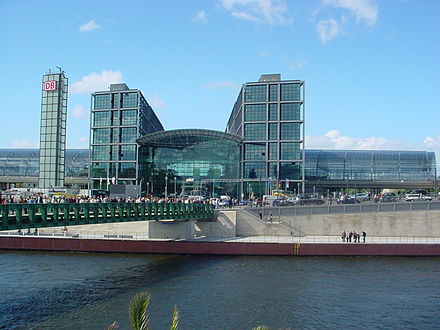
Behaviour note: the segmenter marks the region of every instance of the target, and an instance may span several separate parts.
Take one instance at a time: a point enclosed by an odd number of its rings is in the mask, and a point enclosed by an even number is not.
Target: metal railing
[[[241,210],[255,219],[261,222],[266,223],[277,223],[281,226],[289,230],[293,236],[305,236],[305,233],[301,229],[301,227],[293,224],[291,219],[288,220],[280,217],[280,207],[274,215],[273,211],[278,208],[268,208],[263,207],[261,208],[242,208]],[[262,219],[260,219],[260,210],[261,214]],[[272,217],[270,214],[272,212]]]
[[[29,228],[63,226],[134,221],[141,221],[171,219],[184,221],[189,220],[211,219],[214,215],[214,209],[212,205],[208,204],[183,204],[161,203],[66,203],[64,204],[4,204],[0,205],[0,230],[23,229]]]
[[[321,205],[299,206],[283,206],[257,207],[247,208],[247,211],[253,214],[258,214],[260,210],[266,214],[272,210],[274,217],[310,215],[333,214],[367,213],[394,212],[430,211],[435,210],[440,210],[440,200],[434,200],[432,201],[406,202],[371,203],[347,204],[333,204]]]
[[[253,243],[281,243],[324,244],[347,244],[351,245],[374,244],[440,244],[440,237],[426,236],[375,236],[367,235],[365,242],[360,237],[360,242],[343,242],[340,236],[335,236],[309,235],[304,237],[294,236],[286,236],[262,235],[260,236],[232,237],[228,236],[212,236],[208,237],[204,236],[195,236],[193,241],[214,242],[223,242],[238,243],[242,242]],[[155,238],[149,238],[146,232],[105,231],[93,231],[75,230],[70,227],[69,232],[55,231],[47,231],[41,230],[36,233],[32,231],[30,233],[24,232],[19,233],[16,231],[6,231],[0,232],[0,237],[19,237],[46,238],[88,239],[117,240],[133,240],[184,241],[189,239],[174,237],[170,237],[168,233],[164,232],[160,234],[156,233]]]

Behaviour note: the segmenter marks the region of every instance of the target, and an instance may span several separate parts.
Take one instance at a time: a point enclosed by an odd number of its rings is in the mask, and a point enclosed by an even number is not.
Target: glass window
[[[109,177],[111,178],[116,177],[117,173],[117,167],[118,163],[114,162],[110,162],[112,163],[109,163]]]
[[[300,140],[300,124],[298,123],[294,123],[288,122],[290,123],[281,123],[280,130],[280,139],[283,140]]]
[[[265,160],[266,158],[266,148],[265,144],[245,144],[245,159],[248,160]]]
[[[269,123],[269,127],[268,140],[277,140],[278,138],[278,123]]]
[[[269,88],[269,101],[278,101],[278,85],[270,85]]]
[[[114,160],[115,161],[119,160],[119,146],[116,146],[114,145],[110,147],[110,160]]]
[[[266,119],[266,105],[264,104],[256,104],[254,105],[245,105],[245,121],[265,121]]]
[[[121,142],[119,140],[119,129],[117,128],[112,128],[111,131],[111,143],[117,143]]]
[[[278,119],[278,104],[276,103],[272,103],[270,104],[269,105],[269,121],[277,121]]]
[[[301,163],[289,162],[281,162],[280,165],[280,172],[279,177],[280,179],[301,180],[302,178],[302,174]]]
[[[94,129],[93,132],[93,143],[98,144],[102,144],[109,143],[109,129],[107,128],[101,128],[99,129]]]
[[[136,163],[134,162],[127,162],[123,163],[119,163],[118,179],[119,178],[135,178],[136,176]]]
[[[268,163],[268,177],[276,180],[278,177],[277,163],[275,162],[270,162],[272,163]]]
[[[121,132],[120,139],[121,143],[134,143],[137,137],[137,129],[135,128],[121,128]]]
[[[108,94],[105,94],[101,95],[95,95],[94,98],[94,109],[106,109],[110,108],[110,95]]]
[[[301,98],[300,91],[300,84],[281,84],[281,101],[300,101],[300,96]]]
[[[136,125],[137,123],[137,110],[124,110],[126,111],[121,111],[121,125]]]
[[[244,165],[244,178],[254,179],[261,178],[266,178],[266,162],[245,162]]]
[[[123,145],[121,146],[120,147],[120,159],[125,161],[130,160],[136,160],[136,145]]]
[[[284,142],[286,143],[280,143],[280,160],[298,159],[302,159],[302,152],[300,148],[301,143],[288,142]]]
[[[114,94],[112,94],[112,108],[120,108],[120,94],[118,93]]]
[[[248,140],[252,141],[259,140],[265,140],[266,138],[266,124],[262,124],[258,123],[259,124],[245,124],[245,139]]]
[[[124,108],[136,108],[138,105],[138,94],[136,93],[123,93],[122,96],[122,101],[123,99],[122,106]]]
[[[111,112],[111,117],[112,115],[111,121],[111,125],[114,126],[119,126],[120,123],[119,118],[119,111],[117,110],[115,110]]]
[[[94,112],[93,115],[93,125],[96,126],[108,126],[110,122],[109,117],[109,111],[100,111],[98,112]]]
[[[269,142],[269,155],[268,159],[271,160],[275,160],[279,159],[277,157],[278,152],[277,151],[278,147],[276,141],[275,143],[271,142],[270,144]]]
[[[255,85],[253,86],[246,86],[245,91],[245,102],[265,102],[266,100],[266,85]]]
[[[93,146],[92,149],[92,160],[94,161],[105,160],[109,160],[109,146]]]
[[[281,103],[281,120],[301,120],[301,105],[298,103]]]
[[[105,178],[107,177],[107,173],[108,163],[104,163],[92,163],[91,174],[91,176],[97,178],[101,178],[99,177]]]

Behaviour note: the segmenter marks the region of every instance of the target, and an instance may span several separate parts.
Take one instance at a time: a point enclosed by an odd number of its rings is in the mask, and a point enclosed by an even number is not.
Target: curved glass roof
[[[137,142],[142,146],[146,145],[151,146],[180,148],[187,147],[206,139],[209,138],[221,139],[233,142],[240,143],[242,142],[242,138],[236,135],[219,131],[203,129],[178,129],[174,130],[161,131],[145,135],[138,139]]]

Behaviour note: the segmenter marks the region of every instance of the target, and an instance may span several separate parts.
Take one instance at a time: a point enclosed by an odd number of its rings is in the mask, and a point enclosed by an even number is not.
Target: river
[[[128,306],[130,298],[138,292],[148,291],[151,295],[150,322],[153,329],[167,329],[169,325],[174,305],[180,310],[180,329],[250,329],[258,325],[266,325],[273,329],[286,328],[330,329],[337,328],[440,328],[440,258],[362,257],[271,257],[191,256],[39,252],[0,251],[0,329],[106,329],[113,321],[117,321],[120,329],[129,329]]]

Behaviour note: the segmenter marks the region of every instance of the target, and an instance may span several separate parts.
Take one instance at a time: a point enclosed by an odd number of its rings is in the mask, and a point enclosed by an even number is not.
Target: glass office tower
[[[43,75],[42,88],[41,119],[40,132],[40,153],[39,176],[39,188],[47,189],[64,186],[65,153],[66,135],[67,102],[68,88],[68,80],[64,72],[62,71],[58,73],[50,73]]]
[[[243,85],[233,109],[226,128],[226,132],[238,135],[243,138],[244,142],[241,163],[242,189],[244,196],[260,196],[274,189],[284,189],[298,192],[304,190],[304,81],[294,80],[288,80],[282,81],[280,74],[261,75],[259,82],[250,82]]]
[[[163,126],[139,89],[129,89],[127,84],[110,84],[110,91],[100,91],[92,94],[91,117],[91,137],[90,141],[91,159],[90,172],[91,188],[107,190],[109,184],[120,184],[135,185],[139,184],[138,147],[136,139],[146,134],[164,130]]]

